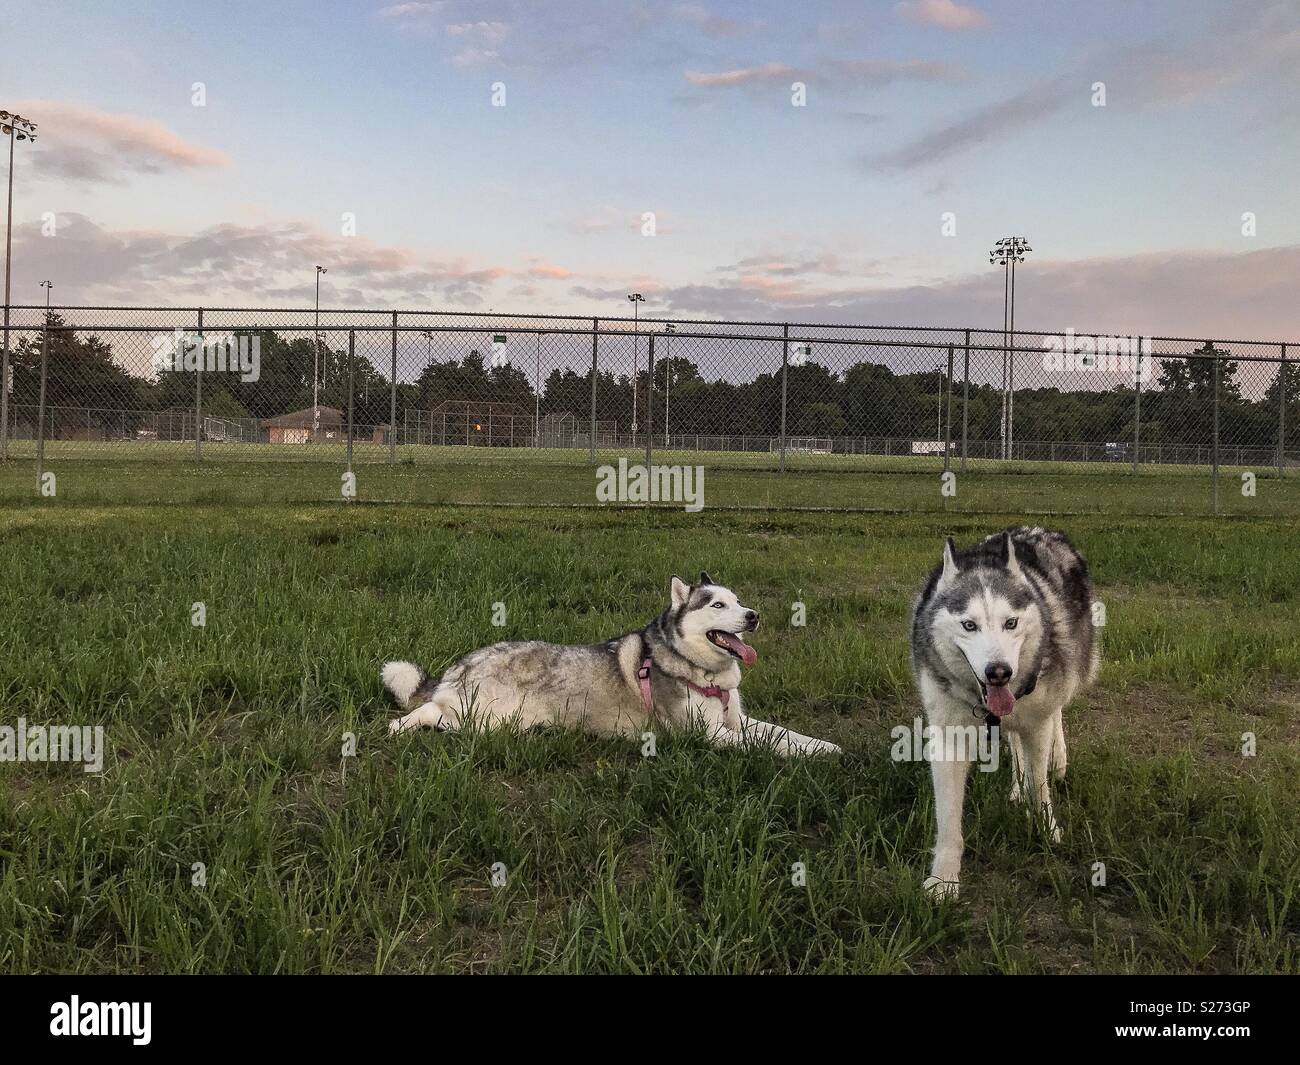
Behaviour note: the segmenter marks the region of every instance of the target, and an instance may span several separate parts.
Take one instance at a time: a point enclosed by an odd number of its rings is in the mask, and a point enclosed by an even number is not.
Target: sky
[[[27,42],[38,61],[0,67],[0,107],[38,122],[38,141],[15,146],[13,303],[37,303],[49,278],[56,303],[310,307],[322,264],[321,306],[621,315],[635,289],[648,315],[1000,328],[1004,279],[987,255],[996,238],[1023,234],[1034,248],[1017,274],[1017,327],[1148,335],[1300,341],[1300,115],[1300,2],[1287,0],[749,2],[483,2],[0,2],[9,40]]]

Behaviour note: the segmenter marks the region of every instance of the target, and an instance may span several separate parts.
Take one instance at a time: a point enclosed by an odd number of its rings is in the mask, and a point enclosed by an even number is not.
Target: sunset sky
[[[648,314],[990,327],[1001,325],[1002,276],[986,259],[993,239],[1021,233],[1035,249],[1019,276],[1018,325],[1108,332],[1300,340],[1300,3],[1241,0],[780,3],[467,2],[4,3],[6,36],[36,58],[0,68],[0,106],[40,123],[38,142],[16,146],[13,302],[38,303],[40,280],[53,279],[56,303],[310,306],[317,262],[328,266],[322,305],[622,315],[632,288],[646,293]],[[806,85],[806,106],[792,105],[793,84]],[[655,235],[643,235],[644,213],[654,213]]]

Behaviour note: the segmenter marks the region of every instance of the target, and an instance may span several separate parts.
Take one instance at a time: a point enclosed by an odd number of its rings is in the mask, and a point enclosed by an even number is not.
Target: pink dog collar
[[[637,673],[644,710],[649,714],[652,709],[651,684],[650,674],[652,661],[650,657],[645,657]],[[718,699],[725,710],[729,705],[730,690],[719,687],[715,685],[706,687],[699,686],[689,681],[684,681],[690,689],[704,696]]]

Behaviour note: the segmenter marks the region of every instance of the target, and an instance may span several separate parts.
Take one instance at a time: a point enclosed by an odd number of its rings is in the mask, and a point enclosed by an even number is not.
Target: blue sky
[[[14,301],[34,300],[46,276],[66,302],[292,305],[310,302],[316,261],[329,265],[325,304],[616,314],[633,286],[665,314],[987,326],[1000,324],[1001,280],[985,254],[996,237],[1023,233],[1036,249],[1021,275],[1018,322],[1030,327],[1299,338],[1300,222],[1293,200],[1300,163],[1300,12],[1294,2],[1011,2],[939,0],[855,3],[444,3],[5,4],[14,38],[57,41],[38,62],[0,71],[0,105],[41,123],[38,144],[18,147]],[[806,106],[792,106],[793,83],[806,84]],[[1105,83],[1106,107],[1093,106],[1094,82]],[[643,212],[655,213],[655,236],[642,235]],[[492,107],[492,85],[504,84],[506,106]],[[1254,212],[1255,235],[1242,235],[1242,213]],[[205,84],[205,106],[192,105],[193,83]],[[356,216],[356,236],[341,232],[345,211]],[[946,212],[955,215],[956,235],[941,232]]]

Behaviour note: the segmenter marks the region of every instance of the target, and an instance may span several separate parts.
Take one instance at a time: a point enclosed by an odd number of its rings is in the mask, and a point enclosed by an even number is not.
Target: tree
[[[788,367],[786,373],[787,395],[787,423],[795,427],[794,432],[810,434],[815,430],[805,427],[830,422],[828,408],[835,408],[841,433],[845,422],[839,411],[841,396],[841,386],[837,375],[827,367],[815,362],[808,362],[803,365]]]
[[[138,415],[148,407],[146,382],[130,374],[114,360],[112,347],[97,335],[82,337],[74,331],[65,329],[66,322],[58,312],[50,311],[45,319],[48,330],[48,358],[46,392],[46,408],[77,408],[84,412],[84,422],[87,427],[131,429],[140,419]],[[34,422],[36,409],[39,402],[43,336],[40,332],[26,334],[11,353],[13,390],[12,398],[16,408],[15,420],[29,421]],[[132,416],[124,421],[122,411],[131,412]],[[82,424],[83,415],[78,414],[78,424]]]
[[[849,433],[856,436],[880,436],[903,435],[903,431],[898,421],[900,414],[910,403],[910,397],[905,396],[903,382],[889,367],[877,364],[859,363],[849,368],[845,373],[841,392]]]
[[[793,431],[795,435],[830,437],[841,435],[844,431],[846,422],[837,404],[816,402],[803,407],[795,421]]]
[[[1261,401],[1265,414],[1276,425],[1279,397],[1279,387],[1285,374],[1285,443],[1288,448],[1300,445],[1300,366],[1288,362],[1279,366]]]
[[[1213,397],[1215,360],[1219,361],[1220,371],[1219,384],[1221,400],[1241,400],[1240,387],[1236,380],[1239,363],[1229,357],[1228,352],[1216,348],[1208,341],[1185,357],[1168,357],[1161,360],[1161,377],[1157,387],[1168,392]]]

